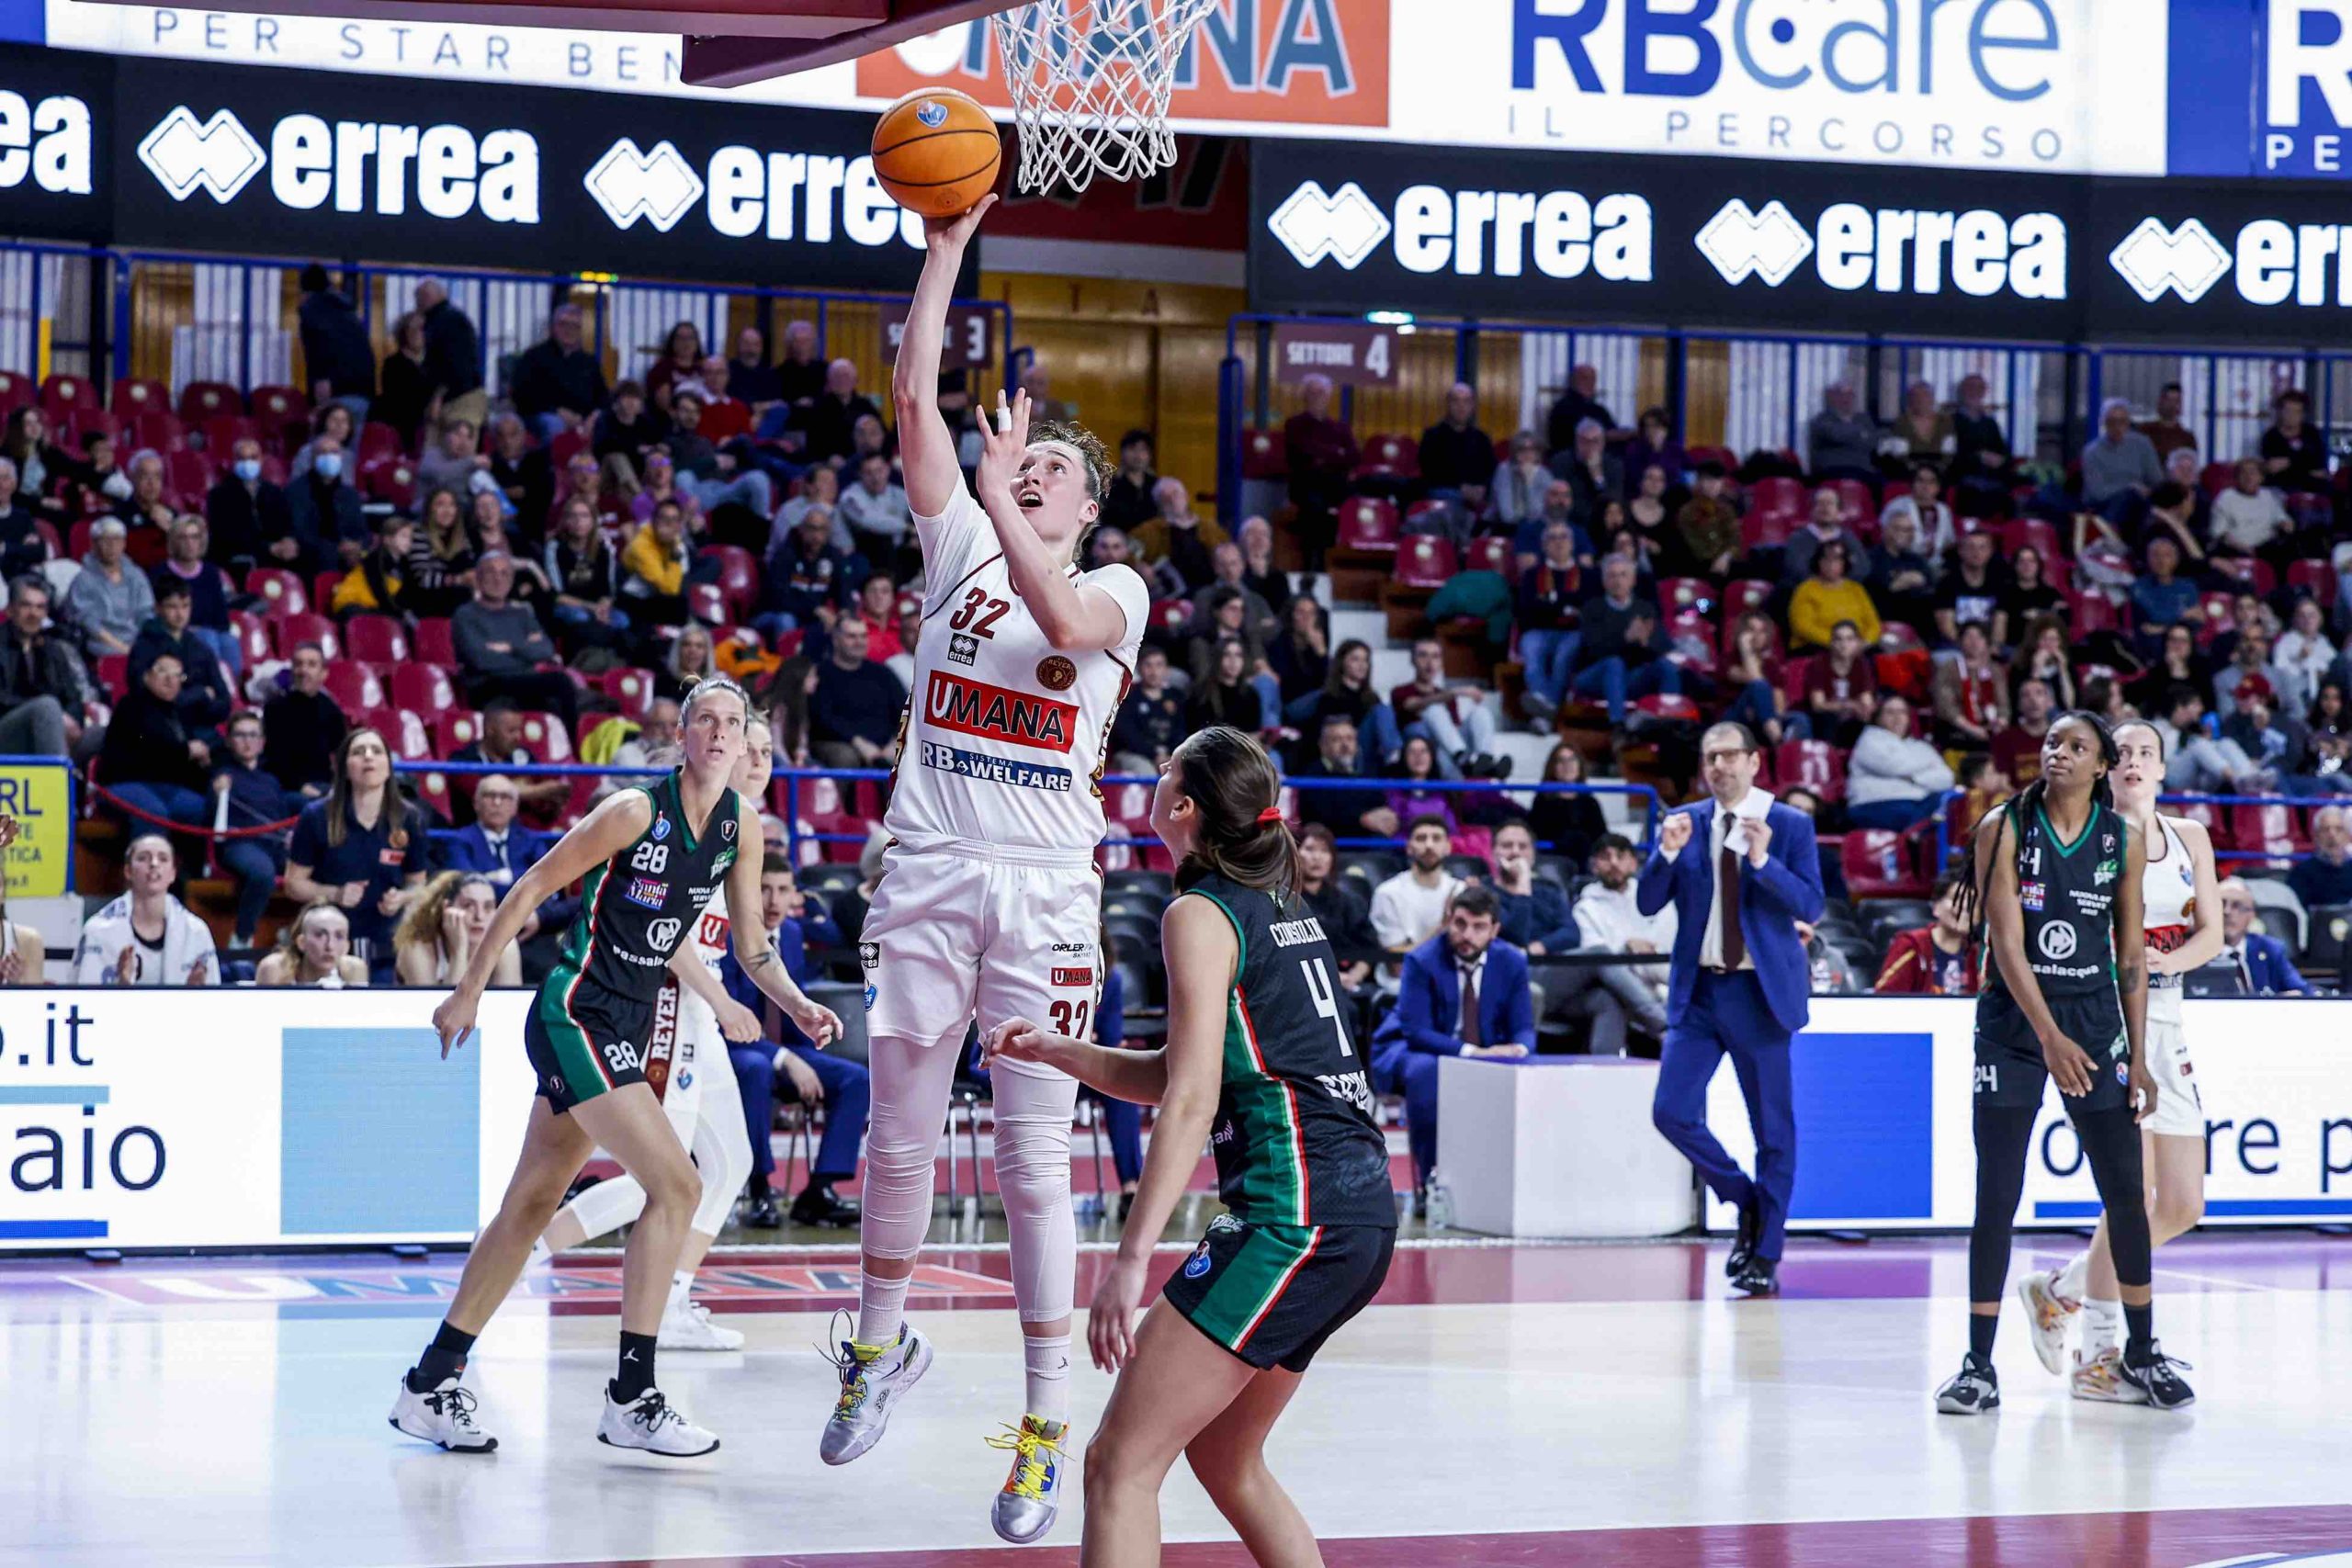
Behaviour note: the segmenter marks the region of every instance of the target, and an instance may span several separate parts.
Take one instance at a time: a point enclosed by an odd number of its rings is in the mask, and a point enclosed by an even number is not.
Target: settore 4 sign
[[[1973,1213],[1974,1159],[1971,1129],[1974,1000],[1945,998],[1830,998],[1813,1000],[1811,1023],[1792,1046],[1800,1145],[1791,1228],[1967,1229]],[[2184,1015],[2208,1144],[2207,1225],[2345,1222],[2352,1217],[2352,1059],[2339,1046],[2352,1016],[2352,1000],[2283,998],[2187,1001]],[[2054,1090],[2048,1090],[2030,1151],[2020,1224],[2083,1226],[2100,1213],[2095,1185]],[[1725,1070],[1709,1087],[1709,1124],[1736,1159],[1752,1159],[1754,1145],[1735,1077]],[[1736,1216],[1710,1198],[1708,1225],[1728,1231]]]

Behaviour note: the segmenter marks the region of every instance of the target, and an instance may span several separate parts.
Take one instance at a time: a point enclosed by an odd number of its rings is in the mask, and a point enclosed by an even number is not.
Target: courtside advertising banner
[[[465,1242],[496,1212],[520,1145],[536,1085],[521,1043],[529,991],[492,991],[483,998],[479,1033],[444,1061],[430,1020],[445,991],[196,988],[0,989],[0,1249],[265,1247],[319,1245]]]
[[[1973,1223],[1975,1165],[1972,1134],[1973,999],[1940,998],[1815,998],[1810,1026],[1792,1044],[1798,1136],[1792,1230],[1965,1230]],[[2352,1001],[2300,998],[2188,999],[2183,1015],[2207,1132],[2206,1226],[2352,1223],[2352,1058],[2342,1043],[2352,1024]],[[2094,1182],[2053,1089],[2049,1089],[2031,1140],[2019,1226],[2085,1226],[2101,1213]],[[1751,1163],[1755,1147],[1739,1089],[1727,1065],[1709,1088],[1708,1124],[1734,1157]],[[1710,1230],[1733,1230],[1736,1213],[1710,1195],[1705,1211]]]
[[[0,759],[0,815],[17,818],[18,834],[5,852],[6,894],[11,898],[59,897],[69,891],[74,844],[74,780],[68,763],[34,758]]]

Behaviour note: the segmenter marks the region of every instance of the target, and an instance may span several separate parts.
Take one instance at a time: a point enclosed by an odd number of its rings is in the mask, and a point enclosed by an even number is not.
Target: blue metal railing
[[[2157,795],[2158,806],[2209,806],[2224,807],[2235,806],[2278,807],[2308,810],[2332,805],[2352,808],[2352,796],[2321,796],[2302,797],[2271,795],[2165,793]],[[1936,856],[1929,874],[1935,874],[1950,864],[1955,847],[1951,835],[1951,807],[1955,802],[1964,799],[1968,792],[1955,788],[1943,793],[1934,812]],[[2215,846],[2216,863],[2278,859],[2268,851],[2227,850]]]

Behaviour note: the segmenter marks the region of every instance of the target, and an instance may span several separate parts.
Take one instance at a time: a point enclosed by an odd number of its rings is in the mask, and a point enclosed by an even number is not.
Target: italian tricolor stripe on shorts
[[[1252,1201],[1249,1218],[1264,1224],[1312,1224],[1302,1124],[1293,1086],[1269,1072],[1248,1007],[1246,993],[1238,984],[1234,990],[1228,1036],[1229,1053],[1228,1077],[1238,1065],[1259,1081],[1236,1085],[1251,1122],[1262,1118],[1267,1125],[1249,1131],[1265,1133],[1265,1164],[1245,1181],[1245,1190]]]

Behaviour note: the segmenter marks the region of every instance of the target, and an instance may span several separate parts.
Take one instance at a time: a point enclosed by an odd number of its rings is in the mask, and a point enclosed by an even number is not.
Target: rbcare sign
[[[922,262],[920,221],[884,194],[866,152],[871,129],[862,116],[757,107],[716,114],[695,105],[553,91],[444,85],[426,94],[398,79],[231,67],[198,71],[135,59],[119,62],[116,149],[117,242],[130,245],[337,255],[541,270],[588,267],[645,276],[729,279],[780,276],[817,288],[910,288]]]
[[[1947,331],[1996,337],[2064,339],[2076,321],[2072,254],[2085,183],[2073,180],[2021,182],[2002,175],[1641,157],[1577,157],[1433,152],[1406,160],[1374,144],[1262,142],[1253,153],[1252,304],[1267,310],[1374,311],[1821,329],[1916,331],[1926,310]]]
[[[2352,179],[2352,0],[2169,0],[2160,8],[2151,0],[2151,10],[2165,10],[2170,37],[2166,165],[2170,174],[2190,176]]]
[[[1811,1025],[1792,1044],[1799,1143],[1791,1229],[1966,1229],[1973,1219],[1975,1165],[1971,1129],[1974,1001],[1942,998],[1830,998],[1813,1000]],[[2352,1218],[2352,1059],[2339,1047],[2352,1015],[2347,1000],[2188,999],[2184,1015],[2207,1141],[2206,1225],[2344,1223]],[[2029,1153],[2019,1226],[2086,1226],[2101,1212],[2087,1166],[2053,1089],[2048,1090]],[[1752,1162],[1754,1144],[1735,1076],[1726,1069],[1709,1087],[1708,1123],[1734,1157]],[[1705,1216],[1710,1229],[1731,1230],[1736,1213],[1710,1197]]]
[[[197,988],[171,991],[123,988],[0,991],[0,1249],[235,1247],[467,1240],[495,1211],[519,1148],[535,1087],[521,1044],[528,991],[492,991],[483,998],[479,1033],[444,1061],[430,1020],[439,991]]]

